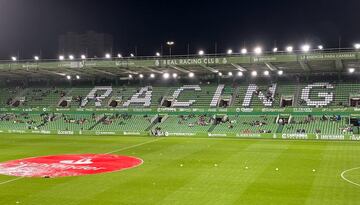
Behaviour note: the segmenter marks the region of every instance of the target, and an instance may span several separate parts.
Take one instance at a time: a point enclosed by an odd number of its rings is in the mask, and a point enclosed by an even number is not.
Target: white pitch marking
[[[110,154],[122,151],[133,148],[141,146],[147,144],[155,142],[166,138],[158,138],[154,140],[150,140],[139,144],[137,144],[130,146],[122,148],[112,151],[105,153],[103,154]]]
[[[345,175],[346,173],[354,170],[360,169],[360,167],[357,167],[353,168],[346,170],[341,173],[341,178],[348,182],[352,184],[360,187],[360,184],[352,181],[346,178]]]
[[[16,178],[2,182],[0,182],[0,185],[2,185],[15,181],[25,178],[26,177],[18,177]]]

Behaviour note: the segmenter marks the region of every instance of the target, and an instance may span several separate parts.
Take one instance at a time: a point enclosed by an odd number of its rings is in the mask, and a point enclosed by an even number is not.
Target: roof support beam
[[[232,63],[230,64],[238,70],[244,72],[248,70],[243,67],[237,64]]]
[[[276,67],[276,66],[269,62],[266,62],[265,65],[270,69],[268,70],[275,71],[279,69]]]
[[[341,71],[344,69],[344,65],[342,60],[340,59],[339,59],[335,61],[335,66],[336,70]]]
[[[218,73],[219,71],[211,67],[203,65],[199,65],[202,67],[208,70],[209,71],[213,72],[214,73]]]
[[[189,73],[191,72],[183,68],[177,66],[171,65],[169,67],[178,71],[185,73]]]
[[[308,63],[309,62],[303,61],[299,61],[300,65],[301,66],[303,70],[308,71],[312,70],[311,69]]]

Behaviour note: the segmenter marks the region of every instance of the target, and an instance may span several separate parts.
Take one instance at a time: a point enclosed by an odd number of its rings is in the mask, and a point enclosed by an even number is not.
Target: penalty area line
[[[10,180],[9,180],[1,182],[0,181],[0,185],[2,185],[10,183],[24,178],[26,177],[18,177]]]
[[[137,147],[147,144],[149,144],[163,139],[165,138],[158,138],[154,140],[151,140],[141,143],[126,147],[115,150],[105,153],[103,154],[111,154],[122,151]]]
[[[360,169],[360,167],[356,167],[354,168],[353,168],[346,170],[341,173],[341,178],[349,183],[350,183],[352,184],[360,187],[360,184],[352,181],[346,178],[345,175],[346,173],[354,170]]]

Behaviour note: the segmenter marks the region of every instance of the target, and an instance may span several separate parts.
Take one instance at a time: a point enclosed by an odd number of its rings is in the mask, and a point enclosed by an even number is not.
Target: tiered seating
[[[277,90],[277,85],[257,85],[253,84],[247,85],[241,85],[239,88],[239,92],[236,99],[235,106],[240,107],[261,107],[268,106],[266,107],[275,106],[275,101],[279,101],[279,99],[275,99],[279,96],[277,94],[276,96]],[[268,91],[271,91],[270,96],[268,96]],[[261,91],[258,94],[257,91]],[[249,94],[252,93],[252,95]],[[248,94],[246,93],[249,92]]]
[[[303,133],[303,131],[305,131],[304,133],[313,133],[330,134],[335,135],[348,133],[346,128],[349,128],[348,121],[349,123],[348,118],[343,116],[340,121],[338,121],[330,120],[329,116],[327,120],[321,120],[321,116],[317,116],[311,117],[314,119],[310,121],[308,116],[298,116],[293,118],[292,122],[290,124],[286,124],[283,130],[283,133]]]
[[[96,120],[90,115],[64,115],[58,114],[53,121],[48,122],[41,126],[40,129],[47,130],[69,130],[74,131],[87,130],[91,127],[96,124]]]
[[[145,107],[149,107],[151,105],[152,93],[152,88],[151,86],[147,86],[142,88],[134,95],[130,98],[131,99],[127,101],[122,105],[125,107],[129,107],[130,104],[140,105]]]
[[[179,87],[175,88],[171,88],[170,92],[172,96],[177,98],[178,103],[175,104],[174,107],[189,107],[190,105],[193,107],[209,107],[210,104],[215,91],[217,87],[218,86],[201,86],[197,85],[193,86],[192,85],[188,85],[183,87],[187,89],[183,89],[180,92]],[[186,103],[181,103],[184,102]]]
[[[93,130],[106,131],[119,131],[132,132],[136,132],[145,131],[145,129],[151,125],[151,120],[153,116],[133,115],[115,115],[111,116],[107,116],[107,118],[102,122],[93,128]]]
[[[30,88],[26,89],[24,93],[20,94],[25,98],[24,106],[35,107],[50,106],[54,106],[59,100],[68,90],[67,88],[57,88],[53,87],[55,88]]]
[[[331,105],[338,106],[345,105],[343,106],[348,106],[349,104],[349,95],[352,94],[360,94],[360,84],[355,84],[346,83],[342,84],[336,84],[335,87],[335,99],[333,103]]]
[[[300,100],[301,98],[301,104],[305,104],[307,106],[312,106],[319,107],[326,106],[333,102],[334,98],[334,96],[332,90],[334,86],[328,83],[315,83],[313,84],[307,85],[306,87],[302,89],[301,95]]]
[[[278,126],[275,122],[275,116],[229,116],[229,121],[224,123],[218,124],[213,131],[214,132],[227,133],[225,132],[240,133],[248,133],[246,134],[255,133],[275,133],[278,127]]]
[[[14,114],[10,113],[8,114],[1,114],[0,117],[0,125],[1,125],[0,129],[17,130],[21,130],[34,129],[39,125],[42,123],[42,118],[38,115],[18,114]]]
[[[210,128],[212,124],[210,122],[210,116],[200,116],[190,115],[188,116],[170,116],[161,124],[157,126],[161,128],[161,131],[165,132],[178,133],[188,133],[203,132],[207,132],[209,128]]]
[[[338,84],[322,83],[308,83],[301,85],[289,83],[282,84],[280,83],[276,85],[276,91],[273,96],[267,92],[271,84],[258,84],[244,84],[239,86],[239,92],[234,95],[235,97],[233,107],[263,107],[268,106],[275,107],[279,107],[281,95],[294,96],[296,101],[293,105],[302,107],[311,106],[315,107],[334,106],[348,106],[350,94],[360,95],[360,84],[342,83]],[[22,107],[39,107],[56,106],[65,93],[65,97],[73,97],[69,107],[79,107],[82,101],[89,95],[88,102],[85,106],[87,108],[96,106],[96,100],[94,96],[95,93],[90,93],[94,87],[79,87],[65,88],[67,87],[45,88],[38,87],[32,88],[4,88],[0,89],[1,94],[0,99],[2,107],[9,107],[6,103],[16,98],[26,99]],[[235,88],[229,85],[225,85],[221,92],[221,86],[218,90],[216,85],[177,85],[172,87],[160,86],[153,86],[151,90],[151,103],[145,105],[152,108],[158,107],[161,101],[164,96],[173,96],[177,98],[177,102],[173,102],[175,107],[215,107],[216,101],[212,101],[213,96],[232,96]],[[97,103],[103,107],[107,107],[108,103],[111,98],[121,99],[123,104],[146,86],[111,86],[112,91],[101,90],[97,92],[98,95],[109,94],[109,96],[100,100]],[[144,107],[143,102],[126,104],[124,106],[135,107]],[[253,95],[245,95],[249,88]],[[146,96],[140,96],[141,99]],[[147,103],[150,97],[148,96]]]
[[[219,85],[216,90],[214,94],[213,98],[210,104],[210,107],[215,107],[217,106],[219,97],[222,95],[224,87],[226,86],[222,84],[223,85]]]

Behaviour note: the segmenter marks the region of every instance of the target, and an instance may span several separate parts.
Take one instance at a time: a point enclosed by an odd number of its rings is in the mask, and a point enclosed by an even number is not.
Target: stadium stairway
[[[210,133],[215,129],[217,125],[215,124],[213,124],[208,130],[209,134]]]

